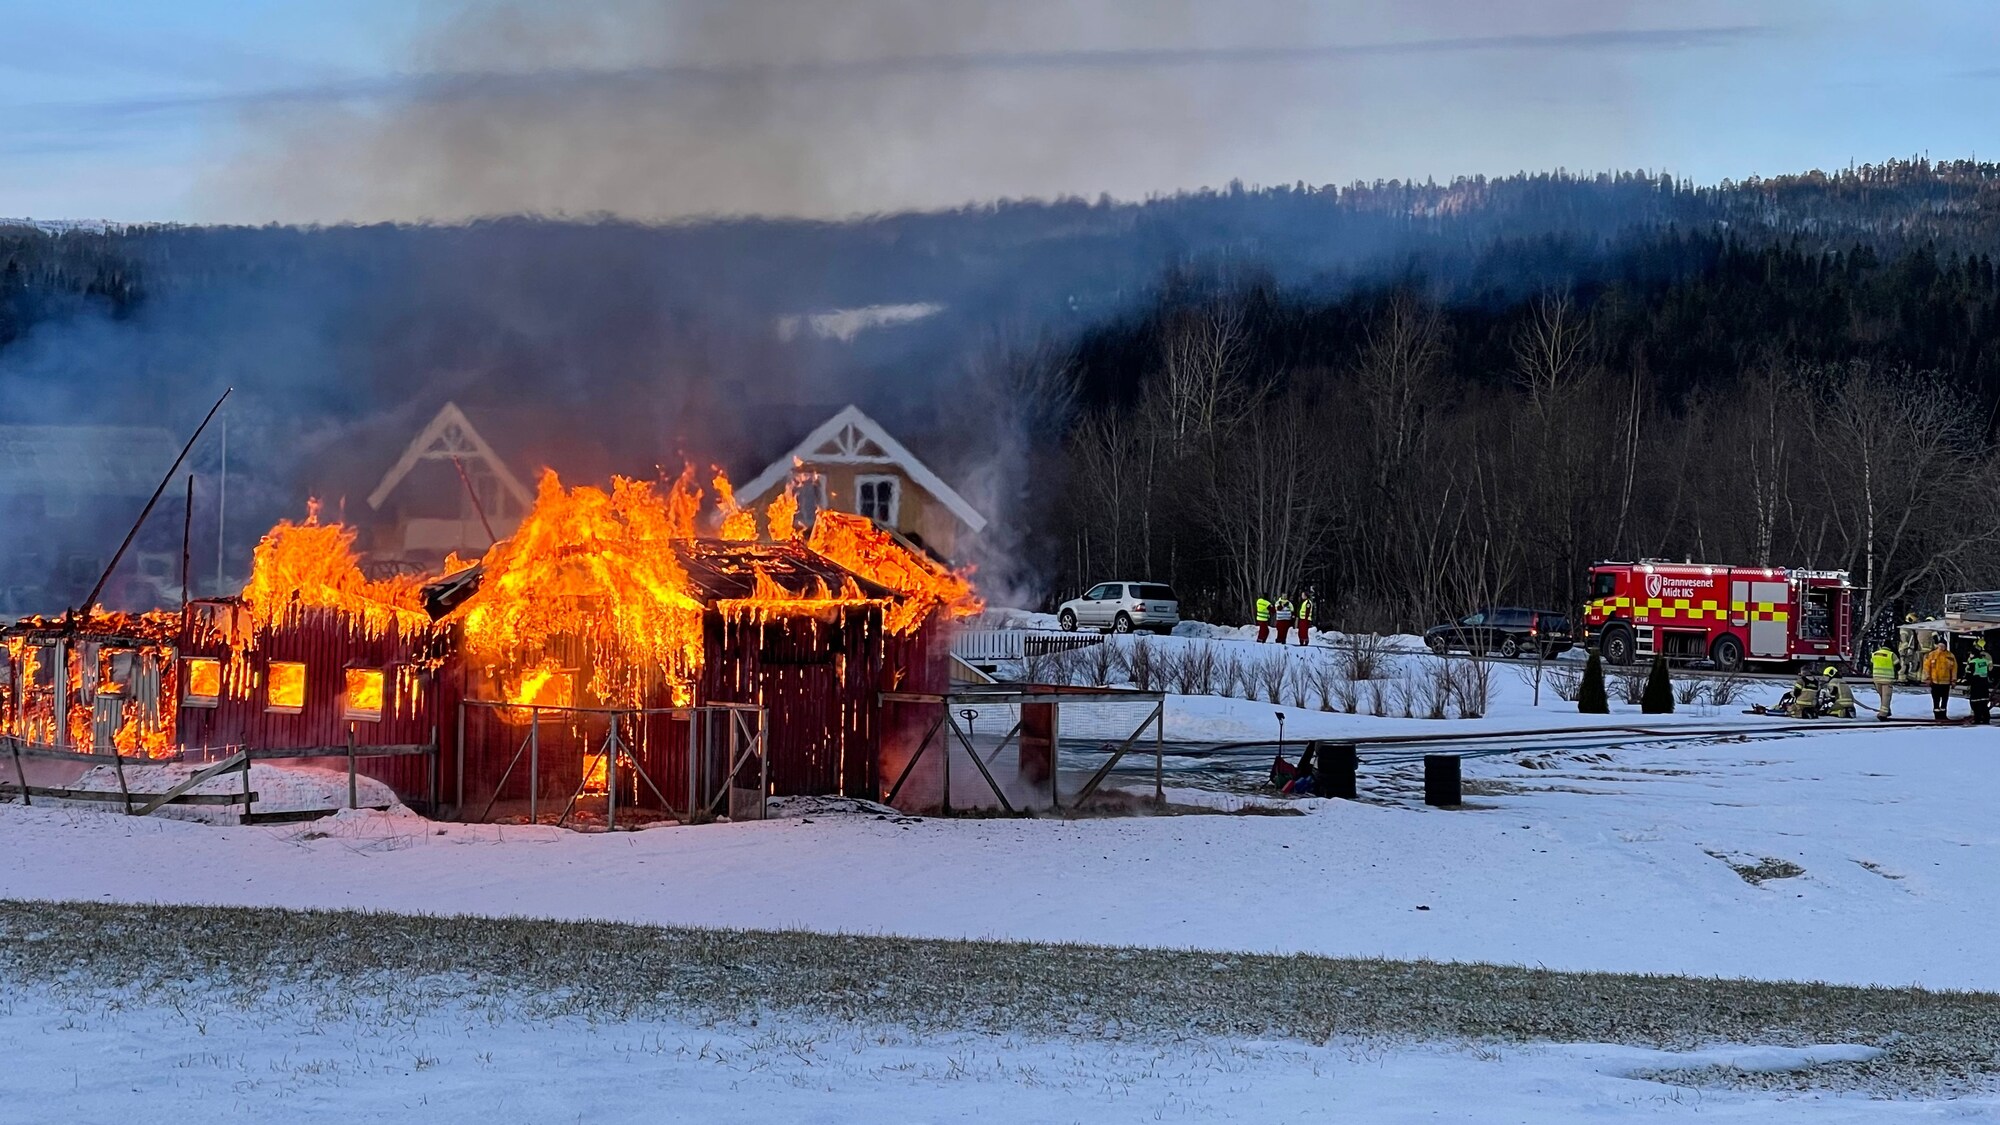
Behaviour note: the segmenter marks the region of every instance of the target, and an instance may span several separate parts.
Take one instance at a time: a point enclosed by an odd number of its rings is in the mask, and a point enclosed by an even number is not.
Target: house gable
[[[532,506],[534,496],[479,433],[455,402],[448,402],[408,447],[366,500],[370,508],[378,511],[413,469],[426,460],[470,462],[484,466],[524,511]]]
[[[857,406],[849,405],[808,434],[802,441],[738,490],[747,505],[774,493],[793,475],[795,463],[893,468],[950,512],[968,531],[979,533],[988,520]]]

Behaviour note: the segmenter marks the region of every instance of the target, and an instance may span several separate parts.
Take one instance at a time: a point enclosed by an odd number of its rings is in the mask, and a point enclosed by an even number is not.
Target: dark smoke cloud
[[[272,92],[247,110],[247,144],[214,185],[218,212],[284,219],[452,218],[521,213],[667,218],[718,213],[837,215],[1011,197],[1160,191],[1235,178],[1338,180],[1354,148],[1379,142],[1384,126],[1452,130],[1488,119],[1496,103],[1531,102],[1542,130],[1613,125],[1632,57],[1648,52],[1716,47],[1757,33],[1739,18],[1700,24],[1701,4],[1664,23],[1652,7],[1615,3],[1472,4],[1437,0],[1393,6],[1253,0],[1225,5],[1192,0],[1024,0],[1008,4],[918,0],[614,0],[608,3],[549,5],[481,3],[452,7],[425,41],[408,47],[409,74],[390,80]],[[1428,88],[1445,108],[1383,109],[1371,93]]]

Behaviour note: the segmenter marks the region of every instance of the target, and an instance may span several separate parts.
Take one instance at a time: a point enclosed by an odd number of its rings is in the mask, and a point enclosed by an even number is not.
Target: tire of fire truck
[[[1518,657],[1520,653],[1519,643],[1511,635],[1502,638],[1498,647],[1498,651],[1503,658],[1511,660]]]
[[[1614,623],[1606,626],[1601,633],[1599,643],[1600,653],[1605,663],[1616,666],[1628,666],[1633,662],[1635,649],[1633,632],[1628,625]]]
[[[1726,672],[1736,672],[1742,670],[1744,663],[1744,650],[1741,640],[1730,634],[1724,634],[1715,641],[1711,650],[1712,661],[1719,670]]]

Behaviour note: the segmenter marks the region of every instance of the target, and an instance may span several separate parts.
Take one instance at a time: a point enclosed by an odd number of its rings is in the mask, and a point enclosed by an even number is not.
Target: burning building
[[[237,597],[196,601],[178,613],[26,619],[8,630],[0,686],[0,731],[32,747],[164,757],[242,749],[313,756],[345,751],[414,806],[463,818],[576,811],[592,804],[694,819],[769,793],[880,796],[882,758],[898,731],[883,720],[883,692],[942,691],[948,680],[948,622],[979,607],[968,581],[865,517],[827,510],[802,527],[793,491],[780,492],[761,513],[740,506],[718,473],[710,506],[690,471],[666,486],[618,478],[610,488],[566,487],[548,472],[517,528],[475,561],[452,557],[436,577],[365,577],[350,529],[315,518],[278,524],[257,546],[251,582]]]

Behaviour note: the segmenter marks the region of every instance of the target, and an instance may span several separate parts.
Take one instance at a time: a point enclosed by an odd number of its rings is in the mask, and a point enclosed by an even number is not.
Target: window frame
[[[389,684],[388,669],[368,666],[356,666],[343,669],[342,696],[343,720],[378,723],[382,721],[388,700],[388,690]],[[377,681],[377,696],[380,702],[375,710],[357,709],[353,703],[353,678],[357,673],[374,675]]]
[[[855,513],[865,516],[886,527],[894,528],[900,525],[901,478],[894,474],[861,474],[855,478]],[[870,486],[887,487],[889,491],[885,518],[872,514],[868,498]]]
[[[184,656],[181,661],[180,701],[183,707],[215,708],[219,705],[223,689],[222,660],[216,657]],[[216,692],[212,695],[196,695],[192,689],[193,679],[191,669],[194,664],[214,665]]]
[[[294,660],[274,660],[266,662],[264,678],[265,711],[270,713],[293,714],[303,713],[309,692],[309,675],[306,662]],[[298,705],[280,704],[274,701],[272,693],[275,679],[274,671],[281,666],[299,668],[299,701]]]

